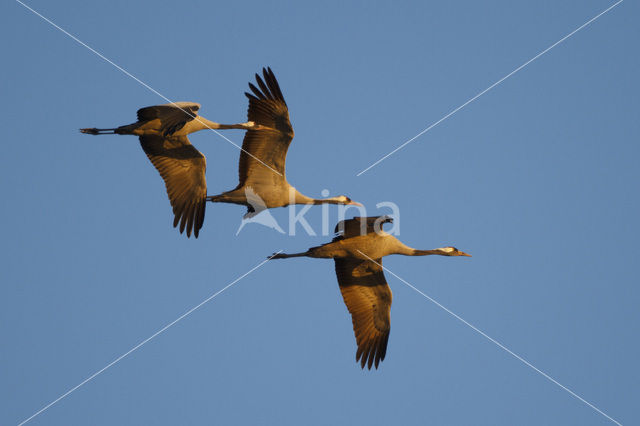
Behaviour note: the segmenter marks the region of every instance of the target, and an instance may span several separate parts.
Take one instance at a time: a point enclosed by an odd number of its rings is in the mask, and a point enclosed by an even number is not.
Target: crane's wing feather
[[[140,144],[148,157],[158,171],[165,182],[168,197],[173,208],[174,218],[173,226],[176,227],[180,222],[180,233],[187,229],[187,236],[190,237],[192,229],[196,238],[197,238],[205,217],[206,195],[207,190],[205,174],[206,168],[206,157],[191,144],[186,136],[176,137],[164,137],[149,135],[140,137]]]
[[[355,217],[351,219],[339,221],[336,226],[334,231],[337,235],[334,239],[334,241],[372,233],[375,232],[380,232],[384,223],[392,222],[393,220],[390,216],[384,215],[386,216],[366,217]]]
[[[392,294],[384,276],[380,258],[373,261],[354,258],[334,258],[337,278],[344,301],[351,315],[357,344],[356,361],[360,361],[363,369],[366,364],[370,370],[373,364],[377,368],[380,361],[384,360],[386,352],[390,329],[390,309],[392,301]]]
[[[188,122],[195,119],[201,104],[190,102],[177,102],[173,103],[146,107],[138,110],[137,115],[139,122],[148,121],[160,119],[160,128],[163,135],[167,136],[181,129]]]
[[[259,130],[248,130],[245,136],[240,156],[239,169],[239,187],[257,182],[263,183],[271,181],[275,182],[284,179],[287,150],[293,138],[294,134],[289,118],[288,109],[280,88],[271,68],[263,69],[264,80],[256,73],[256,81],[259,87],[249,83],[252,93],[244,93],[249,100],[248,115],[248,120],[268,128]],[[275,169],[280,175],[274,173]]]

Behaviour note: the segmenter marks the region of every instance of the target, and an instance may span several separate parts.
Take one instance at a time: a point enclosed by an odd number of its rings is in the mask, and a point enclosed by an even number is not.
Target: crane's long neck
[[[344,204],[344,199],[340,197],[332,197],[320,199],[315,199],[307,196],[295,190],[294,199],[294,204],[311,204],[315,205],[328,204]]]
[[[248,130],[254,128],[254,123],[252,122],[233,124],[222,124],[214,122],[205,118],[201,116],[197,116],[191,121],[192,125],[192,132],[207,129],[241,129]]]
[[[410,256],[416,255],[417,250],[406,245],[397,239],[393,238],[393,242],[389,248],[390,254],[397,254],[401,255]]]
[[[437,255],[447,256],[448,254],[440,249],[426,250],[410,249],[413,251],[407,255],[416,256]]]
[[[442,249],[424,250],[415,249],[406,245],[396,238],[388,239],[390,246],[391,251],[392,249],[393,254],[397,254],[409,256],[416,256],[439,255],[446,255]]]

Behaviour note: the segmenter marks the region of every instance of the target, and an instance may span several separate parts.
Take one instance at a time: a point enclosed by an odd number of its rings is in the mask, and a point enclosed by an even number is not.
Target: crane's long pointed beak
[[[462,256],[469,257],[473,257],[469,254],[464,252],[460,252],[460,255]]]
[[[347,204],[348,205],[352,205],[362,207],[364,207],[363,204],[353,201],[352,201]]]

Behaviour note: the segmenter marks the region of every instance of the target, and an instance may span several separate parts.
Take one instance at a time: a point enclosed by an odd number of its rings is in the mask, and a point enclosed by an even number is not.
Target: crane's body
[[[154,136],[180,138],[201,130],[210,129],[242,129],[257,128],[252,122],[233,124],[219,124],[196,114],[202,105],[192,102],[175,102],[166,104],[147,107],[138,110],[138,122],[109,129],[87,128],[79,129],[83,133],[95,135],[110,134],[145,136]]]
[[[396,254],[409,255],[415,255],[416,250],[404,244],[394,236],[383,231],[379,232],[342,239],[339,238],[332,242],[311,248],[306,252],[286,255],[286,257],[296,257],[331,258],[339,258],[350,257],[364,260],[381,258],[385,256]]]
[[[315,205],[328,204],[338,204],[361,205],[343,196],[333,197],[321,199],[315,199],[308,197],[301,193],[284,179],[279,182],[273,182],[278,179],[270,178],[260,182],[256,182],[251,186],[243,186],[220,194],[216,196],[207,197],[208,201],[230,203],[247,206],[250,213],[256,212],[255,205],[251,200],[251,196],[247,195],[247,191],[253,191],[262,201],[265,209],[269,208],[286,207],[290,205],[301,204],[311,204]]]
[[[294,132],[289,117],[288,108],[275,76],[270,68],[265,68],[262,77],[255,75],[257,87],[249,82],[251,93],[244,93],[249,101],[247,121],[253,125],[245,134],[239,161],[239,183],[235,188],[217,195],[207,197],[208,201],[240,204],[248,207],[248,215],[255,213],[255,205],[247,194],[250,192],[261,199],[264,208],[284,207],[293,204],[328,204],[361,205],[343,195],[321,199],[315,199],[304,195],[287,182],[285,168],[287,151],[294,137]]]
[[[174,214],[173,227],[180,225],[180,232],[186,231],[188,238],[192,231],[197,239],[205,217],[207,187],[205,175],[206,169],[206,157],[192,145],[187,136],[191,133],[206,129],[245,129],[254,127],[254,123],[226,124],[219,124],[198,115],[200,104],[191,102],[177,102],[173,103],[140,108],[137,113],[138,121],[131,124],[109,129],[87,128],[79,129],[82,133],[96,135],[114,134],[138,136],[142,148],[165,182],[166,189]]]
[[[356,361],[360,361],[362,368],[367,365],[369,369],[373,366],[378,367],[379,362],[385,359],[390,327],[390,310],[392,299],[392,294],[383,273],[382,257],[394,254],[412,256],[440,255],[445,256],[471,256],[453,247],[446,247],[429,250],[420,250],[409,247],[395,237],[382,230],[382,225],[393,220],[387,216],[376,217],[356,218],[340,222],[335,228],[339,234],[332,242],[311,248],[305,252],[292,254],[281,253],[273,255],[273,259],[297,257],[330,258],[334,259],[337,278],[344,301],[351,315],[358,348],[356,354]]]
[[[262,77],[256,74],[256,85],[249,83],[250,93],[244,92],[249,101],[247,122],[235,124],[221,124],[196,115],[201,105],[191,102],[179,102],[143,108],[137,111],[138,120],[134,123],[110,129],[88,128],[79,129],[82,133],[96,135],[113,134],[138,136],[142,148],[164,181],[174,215],[173,226],[197,238],[204,221],[206,201],[239,204],[249,208],[245,218],[254,216],[262,210],[294,204],[337,204],[362,206],[344,195],[319,199],[309,197],[301,193],[287,181],[285,171],[286,155],[294,136],[287,105],[275,76],[270,68],[263,68]],[[387,216],[355,218],[339,222],[336,228],[337,236],[329,243],[311,248],[305,252],[292,254],[279,253],[270,258],[277,259],[297,257],[330,258],[334,260],[337,279],[343,299],[351,315],[357,344],[356,360],[370,369],[385,358],[390,329],[390,313],[392,294],[383,273],[382,257],[395,254],[414,256],[438,255],[445,256],[471,256],[453,247],[446,247],[430,250],[420,250],[409,247],[392,235],[382,231],[382,225],[393,220]],[[238,165],[239,183],[234,189],[212,196],[207,196],[206,157],[190,143],[187,135],[205,129],[246,129]]]
[[[344,195],[322,199],[314,199],[303,195],[287,182],[285,175],[286,152],[293,138],[293,131],[288,114],[288,109],[272,69],[263,69],[264,82],[256,73],[257,87],[249,83],[252,94],[245,93],[249,100],[248,122],[236,124],[220,124],[197,115],[200,105],[192,102],[177,102],[138,109],[138,122],[110,129],[87,128],[79,129],[82,133],[96,135],[113,134],[138,136],[143,149],[164,180],[174,214],[174,227],[180,225],[180,232],[186,231],[188,238],[193,230],[196,239],[204,221],[206,201],[240,204],[248,208],[247,218],[267,208],[283,207],[293,204],[343,204],[360,205]],[[247,130],[241,151],[239,165],[239,183],[233,190],[207,197],[206,168],[206,157],[190,143],[187,135],[205,129],[238,129]]]

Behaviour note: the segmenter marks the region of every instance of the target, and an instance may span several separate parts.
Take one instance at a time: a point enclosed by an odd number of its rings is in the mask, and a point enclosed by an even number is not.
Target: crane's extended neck
[[[438,249],[426,250],[413,249],[411,253],[412,256],[416,256],[437,255],[448,255]]]
[[[305,195],[301,193],[294,189],[295,193],[293,198],[294,204],[311,204],[316,205],[329,204],[352,205],[358,206],[362,206],[361,204],[353,201],[347,197],[343,195],[338,196],[319,199],[312,198]]]
[[[191,131],[197,131],[207,129],[238,129],[249,130],[254,128],[255,124],[252,122],[241,123],[235,124],[222,124],[214,122],[205,118],[201,116],[197,116],[190,122],[193,123]]]
[[[415,249],[406,245],[396,238],[388,234],[385,239],[390,254],[397,254],[409,256],[425,256],[429,255],[452,256],[464,256],[471,257],[470,255],[461,251],[454,247],[445,247],[428,250],[423,250]]]
[[[445,247],[443,248],[438,248],[430,250],[424,250],[412,249],[412,253],[409,255],[416,256],[436,255],[447,256],[463,256],[470,257],[472,256],[459,250],[454,247]]]

